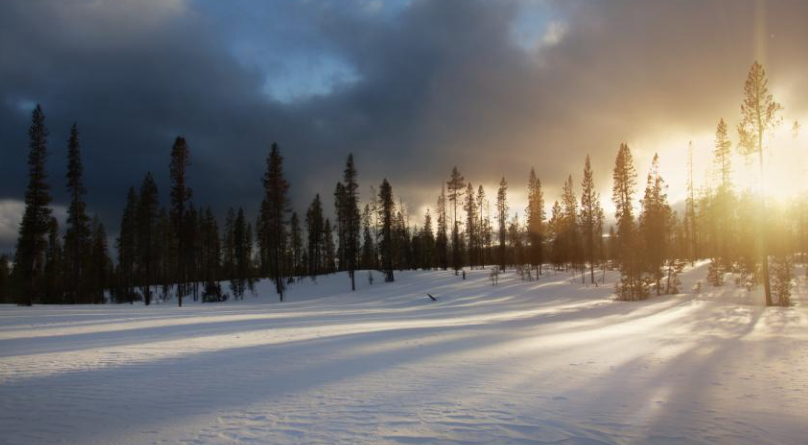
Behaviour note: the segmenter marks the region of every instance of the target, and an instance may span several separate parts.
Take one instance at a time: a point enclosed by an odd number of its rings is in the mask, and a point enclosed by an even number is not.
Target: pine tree
[[[306,216],[306,220],[308,239],[308,259],[309,263],[308,268],[309,275],[313,278],[322,273],[323,269],[324,235],[324,223],[321,203],[319,194],[317,194],[308,209]]]
[[[731,176],[732,172],[731,157],[731,149],[732,145],[728,137],[726,124],[722,118],[716,128],[716,136],[714,154],[714,160],[719,178],[719,183],[717,192],[712,203],[714,207],[713,211],[716,229],[715,252],[720,259],[720,265],[727,270],[733,264],[734,256],[730,249],[733,244],[734,226],[732,212],[735,197],[732,188]]]
[[[182,307],[182,298],[187,291],[186,286],[188,279],[186,267],[190,257],[186,237],[186,212],[188,202],[192,196],[192,190],[187,185],[187,167],[191,165],[189,149],[184,137],[177,137],[172,148],[170,167],[171,188],[170,192],[171,202],[171,218],[177,238],[177,286],[178,306]]]
[[[134,187],[130,187],[127,196],[127,202],[123,212],[120,225],[119,236],[117,239],[118,263],[118,274],[120,281],[120,286],[118,300],[119,302],[128,301],[131,305],[135,298],[135,267],[137,255],[137,249],[136,240],[138,228],[138,198]]]
[[[340,268],[348,271],[351,281],[351,285],[352,291],[355,291],[355,271],[357,267],[357,259],[359,252],[361,222],[358,205],[359,201],[358,191],[357,174],[354,164],[353,155],[349,154],[343,174],[343,179],[344,185],[341,196],[337,200],[337,204],[338,212],[341,216],[339,225],[341,229],[340,238],[340,243],[343,247],[343,256],[345,260],[345,266],[341,265]]]
[[[40,301],[42,296],[41,282],[45,261],[44,256],[47,245],[46,237],[50,227],[52,213],[49,205],[52,200],[45,170],[45,161],[48,154],[47,147],[48,132],[45,126],[45,116],[38,104],[32,114],[32,123],[28,131],[29,139],[28,173],[29,179],[25,195],[25,208],[19,232],[15,255],[14,275],[20,286],[21,291],[17,299],[17,304],[30,306],[36,301]]]
[[[371,226],[371,209],[369,204],[366,204],[362,215],[363,238],[361,258],[361,267],[368,270],[376,268],[376,252],[375,243]]]
[[[621,144],[616,159],[613,174],[614,185],[612,198],[616,209],[615,214],[617,222],[617,229],[615,247],[615,255],[620,268],[621,280],[617,287],[618,296],[622,300],[628,301],[639,300],[647,298],[647,285],[642,278],[642,265],[638,253],[639,244],[635,234],[636,229],[633,213],[632,197],[635,193],[636,181],[636,172],[633,165],[633,159],[629,147],[625,144]]]
[[[587,155],[583,174],[580,217],[584,253],[590,269],[590,284],[596,284],[595,277],[595,266],[598,249],[599,241],[602,237],[602,216],[603,212],[600,206],[600,195],[596,190],[589,156]]]
[[[669,226],[671,211],[667,201],[666,186],[659,172],[659,157],[655,154],[648,176],[644,196],[641,202],[642,210],[639,220],[639,227],[642,240],[642,254],[644,265],[643,269],[656,284],[657,295],[661,295],[661,280],[663,276],[663,269],[668,253]]]
[[[528,238],[528,261],[531,266],[536,269],[537,279],[541,274],[541,269],[544,258],[544,226],[545,222],[544,199],[540,180],[537,177],[533,168],[531,168],[528,181],[528,205],[526,211],[526,227]]]
[[[503,175],[500,183],[497,195],[497,218],[499,226],[498,232],[499,248],[499,262],[500,270],[504,270],[507,264],[506,251],[507,227],[509,207],[507,201],[507,183]]]
[[[336,255],[335,251],[336,249],[333,237],[333,229],[329,219],[326,217],[323,229],[323,264],[324,262],[323,271],[326,273],[333,273],[336,269]]]
[[[448,267],[448,251],[447,220],[446,203],[445,186],[442,185],[440,194],[437,201],[438,219],[436,242],[436,252],[435,256],[438,267],[445,271]]]
[[[238,212],[233,225],[233,234],[232,232],[233,244],[234,276],[231,279],[231,290],[237,300],[244,298],[244,294],[247,288],[247,282],[249,273],[250,263],[251,246],[248,245],[247,224],[243,208],[239,208]]]
[[[453,212],[452,215],[452,235],[451,262],[456,276],[459,272],[462,267],[462,256],[461,243],[459,229],[459,222],[457,216],[457,209],[464,194],[465,182],[457,167],[453,167],[451,174],[450,179],[447,183],[449,201],[452,205]]]
[[[112,263],[109,255],[107,239],[107,235],[104,226],[96,214],[92,221],[91,232],[92,232],[88,265],[91,277],[89,289],[90,295],[89,302],[96,304],[101,304],[105,303],[105,290],[109,288],[112,267]]]
[[[284,176],[283,167],[283,160],[277,144],[273,143],[267,161],[267,170],[263,178],[264,192],[264,198],[267,208],[267,213],[262,236],[267,238],[270,269],[270,278],[275,284],[280,301],[282,302],[284,297],[285,285],[284,255],[287,243],[287,215],[290,211],[290,206],[287,196],[289,188],[289,184]]]
[[[86,212],[86,205],[83,198],[86,193],[82,178],[83,168],[80,151],[79,133],[75,122],[70,131],[67,150],[68,161],[67,174],[67,188],[70,199],[68,209],[67,228],[64,240],[64,257],[66,301],[73,303],[79,302],[82,298],[86,279],[84,276],[88,260],[87,249],[91,235],[90,230],[90,219]]]
[[[565,224],[563,210],[560,202],[556,200],[551,209],[551,216],[548,224],[548,228],[550,233],[551,255],[550,259],[555,269],[559,270],[563,265],[567,263],[568,255],[568,250],[566,246],[566,240],[564,236],[564,230]]]
[[[385,282],[394,282],[394,263],[395,250],[393,235],[393,230],[395,210],[395,204],[393,198],[392,189],[387,179],[384,179],[379,190],[380,211],[381,228],[381,238],[379,244],[382,270],[385,275]]]
[[[159,239],[157,231],[157,219],[159,210],[158,189],[150,172],[145,176],[140,189],[140,195],[138,199],[137,224],[137,263],[138,277],[145,304],[150,306],[152,299],[151,285],[156,283],[155,276],[156,272],[157,246]]]
[[[738,125],[741,152],[746,155],[757,154],[759,163],[760,199],[760,208],[758,212],[756,240],[758,241],[758,249],[761,260],[766,306],[773,306],[769,276],[768,253],[766,239],[766,208],[764,182],[764,136],[780,124],[781,119],[778,115],[782,108],[780,104],[774,101],[772,95],[768,89],[768,82],[765,71],[762,65],[755,61],[750,69],[744,88],[744,98],[741,105],[742,120]]]
[[[62,292],[62,265],[63,251],[60,241],[59,230],[59,226],[56,218],[52,217],[50,221],[47,240],[47,245],[45,253],[45,263],[43,277],[44,290],[42,303],[55,304],[63,303]]]
[[[420,234],[421,252],[420,264],[422,269],[427,270],[431,270],[434,266],[435,239],[431,215],[428,208],[424,218],[424,225]]]
[[[479,211],[478,236],[478,257],[482,268],[485,268],[486,262],[485,249],[488,241],[490,241],[490,224],[486,220],[483,212],[484,208],[484,203],[486,203],[486,197],[484,189],[482,185],[479,185],[476,198],[477,202],[477,207]]]
[[[303,249],[302,231],[299,218],[296,212],[293,212],[290,221],[290,270],[293,276],[298,278],[303,275],[302,265]]]
[[[476,257],[478,238],[477,215],[478,210],[476,203],[476,197],[474,191],[473,185],[469,182],[466,189],[465,196],[465,202],[463,207],[466,213],[466,233],[469,258],[469,263],[472,269],[478,264]]]
[[[231,280],[235,277],[236,269],[235,240],[234,236],[236,220],[236,213],[233,207],[229,207],[226,215],[224,233],[222,243],[222,278],[229,280]]]
[[[573,271],[582,270],[581,247],[579,231],[577,201],[573,188],[574,186],[572,176],[569,175],[563,189],[562,197],[563,215],[563,224],[562,235],[564,239],[563,245],[567,252],[567,257],[570,267]]]
[[[697,224],[696,203],[694,190],[693,169],[693,146],[691,141],[688,145],[688,161],[687,166],[688,172],[686,205],[684,221],[686,232],[686,236],[689,242],[689,247],[690,251],[689,256],[692,265],[694,260],[700,258],[699,245],[699,237],[697,229]]]

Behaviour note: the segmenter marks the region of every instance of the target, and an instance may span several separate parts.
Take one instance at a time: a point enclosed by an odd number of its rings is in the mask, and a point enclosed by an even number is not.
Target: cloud
[[[42,102],[51,132],[50,172],[57,203],[64,202],[64,148],[70,123],[75,120],[81,128],[90,205],[115,232],[127,187],[137,184],[148,169],[156,175],[164,200],[167,196],[168,156],[174,136],[184,134],[191,145],[193,164],[190,178],[198,203],[211,203],[220,214],[229,205],[243,205],[253,214],[260,201],[260,180],[269,143],[277,140],[286,158],[296,210],[301,211],[318,191],[328,202],[348,152],[355,154],[364,196],[386,176],[413,209],[432,204],[452,165],[458,165],[469,181],[493,185],[505,174],[513,190],[524,185],[530,166],[535,166],[551,200],[570,172],[578,179],[586,153],[591,153],[597,180],[607,196],[613,157],[621,141],[632,143],[641,174],[657,149],[681,144],[711,131],[719,117],[736,122],[743,80],[753,58],[762,57],[790,117],[807,115],[808,104],[796,94],[804,87],[807,3],[795,1],[765,2],[765,14],[751,1],[713,1],[649,2],[640,0],[551,2],[459,0],[416,0],[393,3],[313,1],[245,2],[19,1],[0,3],[0,137],[0,199],[20,199],[24,188],[27,116],[18,104]],[[685,164],[673,151],[662,167]]]

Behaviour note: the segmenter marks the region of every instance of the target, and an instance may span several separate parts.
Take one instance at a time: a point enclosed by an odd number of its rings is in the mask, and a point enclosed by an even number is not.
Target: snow
[[[763,308],[759,290],[751,293],[730,284],[693,293],[694,282],[705,279],[706,268],[703,264],[683,274],[683,294],[627,304],[613,300],[613,272],[602,287],[585,286],[565,273],[548,273],[540,281],[524,282],[508,272],[494,288],[486,271],[470,271],[466,282],[448,272],[398,272],[395,284],[367,283],[365,271],[357,274],[358,291],[351,293],[344,273],[293,286],[285,303],[279,304],[269,283],[259,283],[258,295],[238,302],[154,306],[0,307],[0,444],[423,444],[593,444],[670,443],[783,444],[805,443],[808,429],[808,292],[803,270],[799,270],[793,308]]]

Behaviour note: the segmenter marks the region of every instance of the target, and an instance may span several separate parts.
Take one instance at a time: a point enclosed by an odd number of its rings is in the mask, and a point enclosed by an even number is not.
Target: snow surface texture
[[[157,306],[0,307],[0,443],[5,444],[433,444],[609,444],[650,443],[795,444],[808,442],[808,340],[808,287],[802,277],[797,280],[796,307],[766,309],[759,305],[760,291],[749,293],[730,284],[693,293],[692,286],[707,275],[704,265],[683,274],[685,295],[656,297],[636,304],[612,301],[614,274],[608,274],[606,286],[587,288],[564,273],[548,273],[540,281],[523,282],[510,272],[493,288],[485,271],[470,271],[466,282],[448,272],[409,272],[396,274],[396,283],[368,285],[365,272],[357,274],[359,289],[351,294],[345,274],[304,281],[291,289],[288,302],[279,305],[269,283],[261,282],[258,296],[239,302]]]

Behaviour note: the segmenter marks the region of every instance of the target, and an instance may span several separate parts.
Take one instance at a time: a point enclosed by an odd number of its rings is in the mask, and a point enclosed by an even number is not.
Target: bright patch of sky
[[[567,30],[566,24],[553,9],[551,4],[545,1],[537,0],[525,0],[519,3],[519,11],[512,29],[512,37],[515,44],[527,51],[534,51],[542,47],[555,45],[563,38]]]

